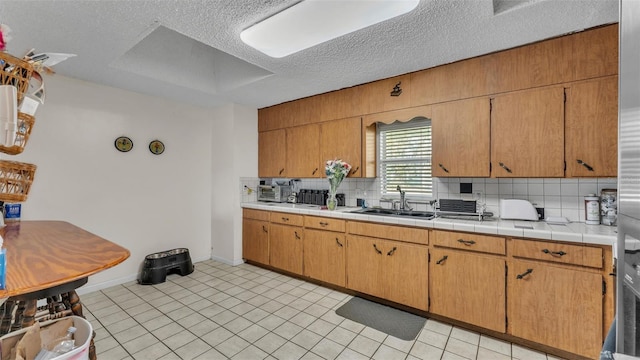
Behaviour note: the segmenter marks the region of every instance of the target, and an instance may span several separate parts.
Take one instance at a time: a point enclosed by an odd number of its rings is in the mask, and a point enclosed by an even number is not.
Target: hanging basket
[[[18,104],[20,104],[25,94],[28,90],[30,80],[34,69],[31,63],[15,57],[5,52],[0,52],[0,85],[14,85],[17,89],[17,96]]]
[[[0,145],[0,152],[2,152],[11,155],[16,155],[22,153],[26,145],[30,135],[35,122],[35,117],[22,112],[18,112],[18,119],[15,137],[13,144],[8,146]]]
[[[0,160],[0,201],[11,202],[20,202],[25,201],[33,181],[36,169],[36,165],[14,161]]]

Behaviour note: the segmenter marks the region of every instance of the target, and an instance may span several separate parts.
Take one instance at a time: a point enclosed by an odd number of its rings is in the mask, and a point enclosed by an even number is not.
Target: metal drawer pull
[[[438,164],[441,169],[447,173],[449,173],[449,170],[440,163]]]
[[[476,243],[475,241],[471,240],[458,239],[457,241],[467,246],[470,246]]]
[[[324,227],[328,225],[330,225],[326,222],[319,222],[319,226],[320,225]]]
[[[387,256],[390,256],[394,254],[394,252],[398,249],[395,247],[393,247],[392,250],[390,250],[387,254]]]
[[[297,231],[294,232],[296,239],[300,240],[301,238],[298,233]]]
[[[312,175],[315,175],[318,170],[318,168],[314,168],[316,169],[312,172]]]
[[[448,259],[448,256],[446,255],[444,256],[439,260],[435,263],[438,265],[442,264],[444,261]]]
[[[265,226],[263,224],[262,228],[263,232],[267,233],[268,232]]]
[[[283,168],[279,171],[279,175],[281,175],[283,173],[285,169]]]
[[[551,251],[547,249],[543,249],[542,252],[546,254],[549,254],[553,256],[557,256],[561,257],[568,254],[562,251],[552,252]]]
[[[353,174],[356,174],[359,169],[359,166],[358,166],[350,172]]]
[[[593,167],[592,167],[586,163],[581,160],[582,159],[577,159],[577,163],[583,166],[589,171],[594,171]]]
[[[289,218],[283,217],[282,216],[282,220],[286,222],[287,221],[289,221]]]
[[[526,276],[532,273],[533,271],[533,269],[527,269],[525,272],[516,276],[517,279],[522,279]]]
[[[503,163],[501,162],[499,162],[499,166],[501,167],[509,173],[512,173],[512,170]]]
[[[382,254],[382,252],[377,248],[376,244],[373,244],[373,246],[375,250],[378,254]]]
[[[338,238],[336,236],[336,240],[335,238],[337,245],[339,245],[340,247],[344,247],[343,246],[342,242],[341,244]]]

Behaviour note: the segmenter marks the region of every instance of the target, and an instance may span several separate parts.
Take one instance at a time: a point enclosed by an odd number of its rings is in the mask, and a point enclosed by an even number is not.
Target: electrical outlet
[[[543,220],[545,219],[544,208],[539,207],[535,207],[536,211],[537,211],[539,220]]]

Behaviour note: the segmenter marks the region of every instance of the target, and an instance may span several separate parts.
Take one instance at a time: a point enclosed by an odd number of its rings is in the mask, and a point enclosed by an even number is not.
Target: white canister
[[[589,194],[584,198],[585,204],[585,223],[595,225],[600,224],[600,214],[599,197],[594,194]]]
[[[601,194],[600,204],[601,210],[601,224],[611,226],[615,226],[617,221],[617,189],[602,189]]]

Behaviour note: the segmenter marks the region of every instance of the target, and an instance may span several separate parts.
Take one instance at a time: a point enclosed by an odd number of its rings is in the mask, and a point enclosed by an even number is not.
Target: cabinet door
[[[486,98],[476,98],[472,99],[445,103],[433,106],[432,113],[432,171],[434,177],[490,177],[490,100]]]
[[[286,162],[287,166],[286,177],[300,177],[305,178],[320,177],[324,176],[324,166],[321,167],[319,143],[320,132],[318,124],[305,125],[286,129]]]
[[[347,265],[346,269],[347,277],[347,287],[353,290],[383,298],[385,294],[382,284],[382,273],[381,265],[383,256],[382,251],[382,247],[384,240],[358,236],[347,236]]]
[[[430,265],[430,312],[502,333],[506,331],[505,259],[483,256],[482,255],[445,249],[432,249]]]
[[[264,264],[269,264],[269,245],[268,241],[269,229],[269,222],[245,218],[243,221],[243,231],[242,235],[243,241],[242,247],[243,251],[243,259],[250,260]]]
[[[497,96],[492,100],[491,124],[491,149],[492,177],[564,177],[564,89],[560,87],[554,87],[518,92]]]
[[[617,177],[618,95],[618,76],[613,76],[596,80],[572,84],[568,92],[566,125],[565,123],[567,173],[567,177]]]
[[[301,227],[276,224],[271,224],[270,229],[269,245],[270,265],[283,270],[302,275],[303,265],[303,230]]]
[[[345,234],[337,232],[305,229],[304,240],[304,275],[319,280],[344,287],[346,283],[345,278]]]
[[[258,135],[258,171],[259,177],[281,177],[285,176],[286,157],[285,130],[281,128],[280,130],[276,130],[261,132]]]
[[[590,358],[598,358],[602,346],[603,316],[602,274],[583,271],[579,269],[564,268],[528,261],[514,260],[509,262],[508,277],[508,328],[510,334]]]
[[[406,74],[400,76],[384,79],[361,85],[362,96],[368,99],[368,109],[367,114],[383,112],[407,108],[411,106],[411,97],[410,74]]]
[[[360,117],[350,118],[326,122],[321,124],[321,138],[320,142],[321,160],[322,163],[337,158],[345,161],[352,166],[349,177],[362,177],[361,157],[362,149],[362,121]]]
[[[382,269],[384,276],[383,281],[385,288],[385,294],[384,298],[400,304],[407,305],[417,309],[427,311],[428,307],[428,251],[426,246],[409,244],[392,241],[387,241],[382,244]]]

